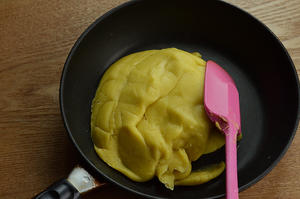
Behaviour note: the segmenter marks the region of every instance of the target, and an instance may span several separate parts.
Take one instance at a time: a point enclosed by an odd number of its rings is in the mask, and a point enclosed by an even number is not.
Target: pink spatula
[[[237,134],[240,133],[240,115],[239,94],[234,82],[227,72],[214,62],[212,61],[207,61],[206,68],[205,76],[204,93],[204,103],[205,109],[210,120],[214,122],[217,127],[224,132],[226,139],[226,191],[227,199],[238,199],[238,189],[237,166],[237,152],[236,148]]]

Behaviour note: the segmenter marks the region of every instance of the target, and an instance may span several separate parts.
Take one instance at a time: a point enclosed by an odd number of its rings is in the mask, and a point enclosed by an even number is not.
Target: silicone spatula
[[[238,91],[234,82],[228,73],[216,63],[212,61],[207,61],[206,66],[204,89],[204,104],[206,112],[211,121],[222,131],[224,132],[226,142],[225,146],[226,150],[226,193],[227,199],[238,199],[238,189],[237,166],[237,150],[236,148],[237,136],[240,132],[240,114],[239,95]]]

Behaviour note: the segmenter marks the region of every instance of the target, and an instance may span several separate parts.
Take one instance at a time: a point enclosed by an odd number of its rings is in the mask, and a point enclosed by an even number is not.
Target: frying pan
[[[111,168],[98,157],[94,150],[90,134],[90,110],[93,97],[102,75],[109,66],[120,58],[128,54],[144,50],[174,47],[191,52],[200,52],[205,60],[213,60],[223,67],[234,78],[240,94],[241,122],[243,137],[238,146],[238,167],[239,189],[243,190],[260,180],[278,163],[289,147],[295,134],[299,118],[299,80],[293,63],[286,50],[276,36],[264,25],[248,13],[232,5],[221,1],[177,0],[152,1],[140,0],[128,2],[118,7],[113,9],[97,20],[82,34],[72,49],[65,64],[61,79],[60,96],[61,112],[66,129],[72,141],[83,158],[89,166],[91,171],[111,182],[127,190],[149,198],[192,198],[210,199],[223,197],[225,193],[225,174],[203,185],[188,187],[175,187],[174,191],[167,190],[157,179],[142,183],[132,181],[117,171]],[[200,158],[192,167],[196,168],[203,164],[224,159],[223,148],[215,153]]]

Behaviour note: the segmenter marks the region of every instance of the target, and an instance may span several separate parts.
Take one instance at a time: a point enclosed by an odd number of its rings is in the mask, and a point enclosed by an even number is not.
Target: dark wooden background
[[[58,91],[61,72],[67,56],[73,44],[83,31],[96,19],[110,9],[126,1],[124,0],[0,0],[0,199],[23,199],[30,198],[58,179],[65,177],[78,161],[78,155],[70,142],[62,123],[59,110]],[[299,72],[300,66],[300,0],[227,0],[230,2],[248,11],[266,24],[281,40],[289,52]],[[268,199],[300,199],[300,135],[296,136],[286,155],[274,170],[261,181],[240,194],[241,199],[255,199],[259,198]],[[112,185],[108,185],[83,196],[87,199],[106,198],[120,199],[125,198],[139,198]]]

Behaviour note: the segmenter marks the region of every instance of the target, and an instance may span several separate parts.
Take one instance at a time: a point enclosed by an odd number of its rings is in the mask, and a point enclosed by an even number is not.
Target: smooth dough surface
[[[97,153],[102,160],[134,181],[142,182],[152,179],[155,175],[168,189],[173,189],[175,185],[197,185],[208,181],[220,175],[224,170],[224,163],[217,164],[200,171],[192,171],[191,162],[197,160],[201,155],[213,152],[224,145],[224,137],[211,123],[206,115],[203,104],[203,95],[205,68],[206,63],[201,57],[199,53],[190,53],[174,48],[143,51],[126,56],[116,62],[106,71],[101,80],[92,104],[91,127],[91,135]]]

